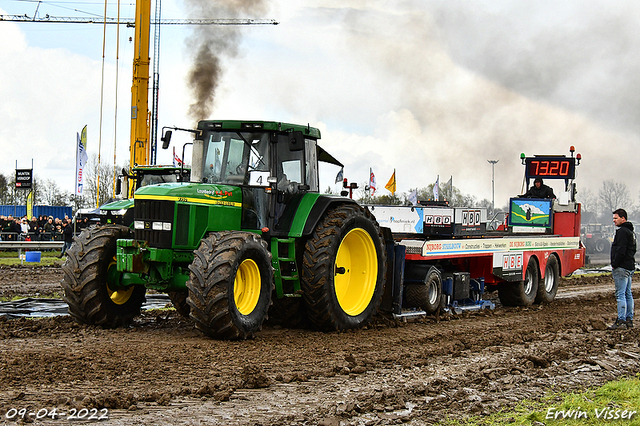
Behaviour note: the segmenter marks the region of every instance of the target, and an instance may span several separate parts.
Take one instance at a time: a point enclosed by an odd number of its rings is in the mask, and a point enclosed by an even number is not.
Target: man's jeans
[[[634,302],[631,289],[633,270],[629,270],[622,268],[616,268],[612,270],[612,275],[615,285],[615,295],[617,303],[617,316],[619,320],[633,319],[634,309]]]
[[[63,246],[61,252],[60,257],[65,254],[67,250],[71,247],[72,243],[70,241],[69,243],[65,242],[64,241]]]

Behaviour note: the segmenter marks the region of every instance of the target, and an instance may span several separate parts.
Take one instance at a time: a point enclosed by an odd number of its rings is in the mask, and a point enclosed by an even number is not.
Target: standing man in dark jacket
[[[636,239],[632,223],[627,221],[627,212],[623,209],[618,209],[613,212],[613,222],[617,228],[611,248],[611,257],[612,275],[615,285],[615,295],[617,303],[617,318],[614,324],[609,327],[610,330],[633,328],[634,302],[631,289],[632,277],[635,267]]]
[[[59,256],[57,257],[61,258],[71,246],[73,241],[73,228],[70,219],[65,219],[61,222],[63,226],[62,231],[64,242],[63,247]]]

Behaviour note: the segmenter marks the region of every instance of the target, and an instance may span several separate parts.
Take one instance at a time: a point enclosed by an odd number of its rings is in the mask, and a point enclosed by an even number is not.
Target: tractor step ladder
[[[274,269],[274,277],[276,293],[279,298],[284,297],[301,297],[300,277],[297,268],[296,260],[295,239],[291,238],[283,239],[273,238],[271,242],[272,262]],[[292,292],[286,292],[283,283],[289,281],[292,285],[286,287],[293,290]],[[283,268],[284,264],[288,267]],[[281,251],[287,252],[281,254]]]

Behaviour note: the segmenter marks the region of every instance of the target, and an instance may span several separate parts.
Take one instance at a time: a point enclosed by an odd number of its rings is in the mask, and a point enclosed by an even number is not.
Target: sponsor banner
[[[454,221],[454,209],[450,208],[425,207],[423,210],[424,225],[428,227],[451,227]]]
[[[16,169],[15,187],[21,189],[27,189],[32,188],[32,184],[33,170],[31,169]]]
[[[507,281],[516,281],[521,280],[524,266],[524,255],[522,251],[513,251],[511,252],[497,252],[493,254],[493,275],[501,278]]]
[[[82,132],[84,136],[77,134],[77,141],[76,164],[76,172],[75,195],[83,195],[84,181],[84,171],[88,160],[88,156],[85,145],[82,141],[83,136],[84,137],[86,141],[86,125]]]
[[[446,255],[465,254],[515,251],[579,249],[579,237],[534,237],[495,238],[497,239],[485,238],[473,238],[458,240],[436,240],[424,242],[422,246],[422,256],[439,256]]]
[[[423,224],[422,209],[418,208],[397,207],[389,206],[382,207],[376,206],[371,206],[370,208],[376,219],[381,226],[390,228],[393,233],[417,233],[421,234],[423,231]]]

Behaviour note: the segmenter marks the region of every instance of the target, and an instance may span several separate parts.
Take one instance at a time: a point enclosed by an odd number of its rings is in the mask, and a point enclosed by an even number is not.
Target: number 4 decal
[[[249,186],[259,186],[264,187],[269,186],[268,179],[269,175],[269,171],[251,171],[249,178]]]

